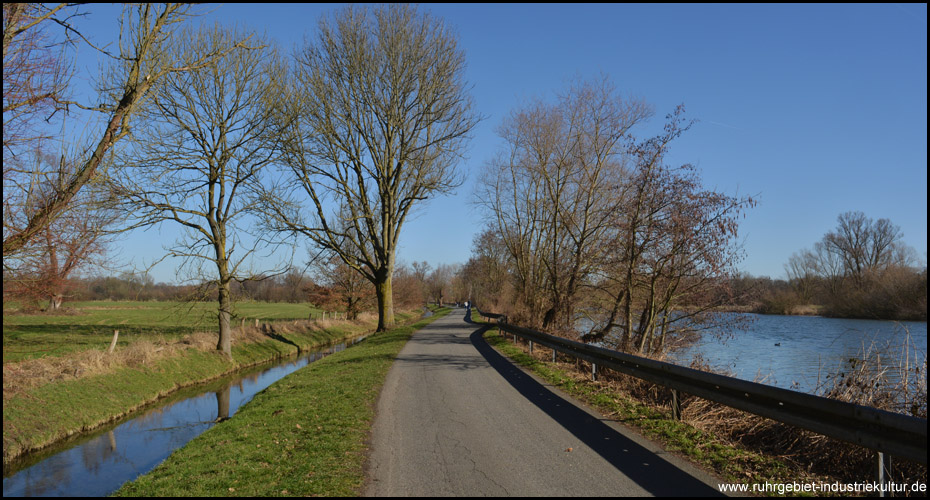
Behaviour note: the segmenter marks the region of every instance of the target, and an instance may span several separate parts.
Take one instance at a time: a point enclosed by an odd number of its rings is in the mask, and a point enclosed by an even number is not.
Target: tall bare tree
[[[887,219],[873,220],[858,210],[839,214],[836,227],[810,248],[794,254],[786,265],[788,277],[799,299],[824,306],[824,314],[837,316],[885,319],[921,319],[926,317],[926,289],[919,284],[926,279],[926,267],[922,271],[914,250],[903,243],[901,229]]]
[[[688,164],[675,167],[665,164],[671,143],[692,125],[683,120],[684,109],[680,105],[667,119],[664,133],[632,145],[630,149],[632,168],[623,190],[621,209],[614,212],[604,276],[612,303],[606,318],[587,339],[601,339],[619,326],[620,334],[616,343],[621,350],[633,350],[644,353],[660,350],[675,333],[685,334],[699,328],[700,323],[720,319],[706,314],[726,297],[729,278],[736,272],[735,265],[743,255],[735,242],[740,215],[756,203],[752,197],[736,197],[704,189],[695,168]]]
[[[825,249],[835,255],[843,264],[845,275],[852,278],[856,288],[863,288],[870,274],[880,271],[901,260],[899,252],[900,245],[896,246],[902,236],[900,228],[887,219],[873,220],[860,211],[842,213],[837,217],[838,224],[836,229],[827,233],[822,240]]]
[[[508,251],[522,310],[517,310],[516,320],[570,336],[578,336],[578,316],[585,315],[591,330],[580,337],[586,341],[610,340],[624,350],[661,351],[667,340],[704,319],[704,314],[726,296],[726,281],[741,253],[734,243],[739,215],[756,202],[750,197],[737,198],[702,188],[695,168],[689,165],[673,168],[664,164],[669,146],[690,125],[682,123],[682,107],[669,116],[664,133],[644,141],[634,141],[628,130],[650,113],[644,104],[617,98],[606,80],[573,85],[555,106],[538,103],[513,113],[500,129],[507,148],[490,163],[478,194],[492,228]]]
[[[286,184],[266,193],[272,225],[280,230],[307,237],[318,246],[332,251],[375,286],[378,302],[379,332],[394,324],[392,282],[398,238],[410,212],[423,201],[452,190],[462,182],[455,169],[463,154],[467,137],[478,121],[464,81],[465,59],[450,26],[407,5],[389,5],[373,9],[349,7],[320,22],[318,39],[297,54],[297,68],[290,91],[281,98],[281,136],[285,141],[283,160],[292,175]]]
[[[204,261],[213,264],[216,272],[209,275],[218,292],[219,350],[230,356],[232,301],[229,284],[234,280],[250,278],[245,268],[256,249],[266,245],[261,239],[243,237],[256,224],[247,217],[255,208],[263,169],[272,161],[276,153],[270,101],[280,75],[274,52],[266,47],[242,47],[226,52],[245,36],[217,27],[210,30],[186,33],[172,55],[224,53],[209,64],[183,72],[171,72],[158,87],[144,113],[146,120],[123,150],[113,190],[124,199],[136,226],[173,222],[187,229],[187,237],[175,245],[170,255],[187,259],[194,269],[200,270]]]
[[[129,134],[133,115],[148,94],[166,75],[185,71],[202,66],[216,57],[218,53],[200,54],[196,57],[176,52],[169,56],[169,40],[176,36],[175,26],[187,18],[190,10],[189,5],[169,3],[165,4],[142,4],[125,7],[120,26],[119,54],[101,51],[111,58],[110,70],[99,84],[100,104],[89,106],[74,102],[56,103],[73,105],[106,115],[104,128],[83,154],[78,166],[69,177],[59,184],[60,188],[49,194],[25,220],[4,218],[3,237],[3,258],[18,252],[67,208],[79,191],[97,175],[99,166],[115,143]],[[20,30],[8,28],[6,7],[4,13],[4,57],[6,65],[8,46],[8,36],[15,40],[16,33],[26,33],[31,28],[27,21],[20,21]],[[69,24],[48,16],[39,17],[35,21],[43,23],[56,21],[73,31]],[[4,210],[17,209],[4,202]],[[4,130],[6,134],[7,115],[4,111]],[[7,190],[7,179],[5,174],[4,181],[5,199]],[[219,52],[229,51],[228,46]]]
[[[566,332],[572,331],[578,294],[598,266],[609,224],[621,198],[611,191],[622,185],[624,177],[624,158],[629,129],[651,114],[649,108],[639,100],[620,98],[607,77],[597,80],[575,82],[553,105],[538,101],[525,108],[514,111],[498,131],[507,143],[507,150],[487,166],[480,198],[515,262],[521,292],[530,317],[538,320],[543,308],[542,326]]]

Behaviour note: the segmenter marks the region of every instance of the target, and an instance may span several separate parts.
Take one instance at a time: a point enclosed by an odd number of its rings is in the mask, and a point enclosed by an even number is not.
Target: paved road
[[[691,496],[718,495],[715,480],[624,428],[604,418],[518,368],[490,348],[481,337],[480,326],[464,321],[464,310],[457,310],[415,334],[399,355],[387,377],[378,405],[373,430],[365,496]]]

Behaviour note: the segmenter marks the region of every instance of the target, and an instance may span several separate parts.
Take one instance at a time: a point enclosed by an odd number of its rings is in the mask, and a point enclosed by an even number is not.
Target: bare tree
[[[327,258],[315,258],[313,266],[316,276],[315,282],[318,286],[326,289],[325,294],[318,290],[311,294],[311,300],[321,306],[328,305],[337,305],[345,308],[347,319],[354,320],[358,318],[359,313],[373,303],[373,289],[369,281],[356,271],[347,266],[338,255],[330,254]],[[316,301],[312,299],[324,297],[323,300]],[[336,300],[328,298],[332,295]]]
[[[846,317],[893,319],[921,319],[926,317],[926,290],[920,288],[921,279],[925,279],[925,269],[920,270],[915,250],[903,243],[901,229],[887,219],[873,220],[860,211],[841,213],[837,219],[837,227],[830,231],[809,250],[793,255],[786,266],[789,278],[795,287],[798,297],[824,306],[824,314]]]
[[[486,229],[473,237],[472,256],[466,264],[460,270],[459,275],[466,292],[463,299],[478,304],[482,309],[498,312],[512,314],[513,291],[510,285],[511,280],[510,261],[507,249],[496,231],[492,229]]]
[[[790,283],[798,297],[807,304],[811,301],[817,281],[817,256],[811,250],[805,250],[799,253],[794,253],[789,259],[785,266],[786,274]]]
[[[838,225],[836,229],[827,233],[823,239],[824,248],[838,257],[843,263],[845,274],[853,279],[855,286],[860,289],[864,287],[870,274],[880,271],[901,261],[896,251],[900,246],[894,245],[903,237],[900,228],[887,219],[879,219],[875,222],[860,211],[842,213],[837,217]]]
[[[622,349],[644,352],[663,349],[668,339],[704,320],[703,314],[727,297],[726,285],[741,254],[734,242],[741,212],[755,203],[753,199],[733,197],[702,188],[696,169],[689,165],[672,168],[664,163],[670,143],[691,125],[683,122],[681,107],[670,115],[663,134],[636,143],[627,131],[650,113],[641,102],[618,99],[606,80],[572,86],[556,107],[538,103],[514,113],[500,129],[508,148],[490,163],[478,195],[489,216],[490,226],[507,248],[523,312],[516,319],[569,336],[579,336],[576,324],[581,314],[588,319],[590,331],[580,337],[586,341],[610,340]],[[619,338],[612,337],[619,327]]]
[[[414,261],[411,265],[413,277],[417,280],[421,293],[425,297],[430,296],[427,290],[428,286],[427,281],[431,267],[426,261],[422,261],[418,262]]]
[[[538,318],[543,308],[548,308],[542,319],[542,325],[563,332],[572,331],[578,294],[598,265],[609,223],[620,198],[609,191],[622,184],[624,173],[623,163],[628,130],[651,113],[641,101],[621,99],[606,77],[599,81],[575,82],[553,106],[540,101],[512,113],[498,131],[507,142],[507,150],[487,166],[480,198],[515,262],[520,290],[530,318]]]
[[[169,40],[178,35],[172,29],[188,17],[190,8],[187,4],[142,4],[125,7],[120,24],[119,54],[114,54],[101,50],[112,62],[107,73],[99,84],[100,102],[93,106],[67,101],[57,103],[77,106],[106,116],[104,128],[93,145],[87,148],[73,174],[45,199],[23,224],[10,224],[4,219],[3,253],[4,258],[21,250],[30,240],[64,211],[82,188],[96,177],[99,167],[114,144],[129,134],[133,115],[148,94],[167,75],[202,67],[217,56],[229,51],[231,47],[224,47],[215,52],[198,54],[196,58],[184,53],[168,53]],[[67,28],[69,32],[78,32],[64,21],[45,17],[40,22],[53,20]],[[4,24],[4,55],[6,60],[7,43],[8,29]],[[4,178],[4,192],[8,188]],[[5,113],[5,131],[7,117]]]
[[[279,74],[274,53],[269,49],[240,47],[228,52],[243,36],[217,27],[210,30],[185,33],[173,56],[184,54],[225,54],[207,65],[167,75],[152,97],[151,105],[145,109],[145,123],[121,152],[122,159],[113,190],[124,199],[136,226],[147,226],[169,221],[188,229],[186,238],[175,245],[169,255],[185,258],[194,270],[201,271],[204,260],[215,266],[215,274],[196,277],[212,281],[218,292],[219,350],[230,356],[232,303],[230,282],[252,277],[245,268],[254,252],[266,244],[257,236],[250,240],[245,236],[255,224],[247,216],[255,207],[263,170],[276,155],[270,103]]]
[[[430,293],[440,307],[444,304],[444,300],[452,291],[453,278],[457,272],[457,267],[449,264],[438,264],[435,268],[429,275],[428,280]]]
[[[694,325],[706,319],[704,313],[720,303],[741,254],[735,241],[740,214],[756,202],[750,197],[738,198],[703,189],[694,167],[690,165],[672,167],[664,163],[671,143],[692,125],[683,121],[683,107],[679,106],[667,119],[664,133],[630,146],[633,169],[623,188],[621,209],[614,212],[611,243],[607,248],[609,258],[604,269],[605,291],[609,290],[612,305],[605,320],[587,340],[601,340],[616,327],[620,327],[620,335],[616,343],[621,350],[648,352],[662,349],[676,324],[688,325],[679,331],[692,330]],[[686,305],[688,313],[680,311]]]
[[[112,236],[112,228],[121,218],[112,208],[112,203],[106,190],[96,184],[84,189],[73,201],[69,210],[40,231],[17,255],[4,260],[5,294],[27,302],[49,301],[48,311],[58,310],[70,288],[75,275],[93,265],[104,266],[103,258],[107,243]],[[58,159],[46,155],[36,154],[35,160],[58,164],[57,168],[36,167],[34,172],[59,171],[58,175],[47,177],[35,177],[35,185],[27,191],[41,202],[49,192],[59,188],[55,183],[65,178],[74,170],[74,165],[64,158]],[[27,199],[23,209],[27,216],[34,205]]]
[[[293,176],[286,182],[297,189],[282,185],[266,193],[272,226],[282,231],[303,235],[319,246],[334,252],[375,286],[378,302],[380,332],[394,324],[392,279],[398,238],[410,212],[423,201],[452,190],[462,182],[455,168],[463,154],[467,136],[478,121],[464,83],[464,54],[448,26],[408,5],[388,5],[372,11],[349,6],[331,20],[321,19],[318,40],[298,53],[296,73],[288,93],[278,100],[282,105],[280,136],[285,140],[283,160]]]

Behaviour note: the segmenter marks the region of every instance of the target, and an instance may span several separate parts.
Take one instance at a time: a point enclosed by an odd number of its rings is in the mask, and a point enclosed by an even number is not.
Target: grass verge
[[[96,375],[60,373],[58,378],[35,385],[31,384],[28,376],[14,373],[21,365],[4,364],[3,419],[3,457],[5,465],[27,452],[38,450],[80,432],[88,431],[113,421],[155,402],[179,389],[215,379],[254,365],[367,333],[374,329],[374,320],[365,322],[336,321],[291,329],[280,328],[272,335],[261,334],[258,330],[245,332],[233,346],[232,361],[211,349],[210,344],[198,346],[188,338],[162,347],[159,353],[147,352],[125,364],[105,367]],[[403,322],[413,316],[397,313],[397,322]],[[86,364],[79,364],[73,370],[86,370]],[[215,343],[215,336],[204,335]]]
[[[374,405],[388,371],[396,356],[413,332],[451,311],[445,309],[412,325],[371,336],[351,348],[313,363],[268,387],[240,409],[233,418],[217,425],[190,442],[149,473],[126,484],[114,494],[120,496],[282,496],[299,495],[346,496],[359,494],[363,484],[366,443],[374,415]]]

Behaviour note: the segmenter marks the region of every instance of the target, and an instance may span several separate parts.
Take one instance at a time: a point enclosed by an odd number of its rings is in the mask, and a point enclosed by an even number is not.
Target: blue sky
[[[927,260],[927,4],[732,5],[424,4],[420,8],[444,19],[457,30],[478,111],[487,117],[474,132],[467,160],[460,167],[469,177],[456,194],[432,200],[404,227],[398,257],[402,262],[464,263],[470,255],[473,236],[483,228],[479,212],[471,204],[474,183],[483,165],[502,146],[495,132],[504,116],[533,97],[551,99],[574,77],[591,78],[607,74],[621,94],[642,98],[656,109],[654,119],[638,132],[644,136],[660,131],[664,116],[681,103],[698,123],[675,143],[668,163],[698,165],[706,186],[731,195],[752,195],[760,200],[740,224],[740,237],[747,255],[739,267],[749,274],[784,277],[784,265],[793,253],[811,246],[835,226],[839,213],[858,209],[873,219],[887,218],[902,228],[905,243],[915,248],[922,262]],[[337,4],[224,4],[198,19],[264,31],[288,53],[315,35],[319,16],[341,7]],[[118,244],[117,259],[139,265],[153,261],[173,230],[165,228],[130,235]],[[98,40],[117,23],[112,8],[93,6],[85,26]],[[175,281],[172,263],[156,266],[152,276],[158,281]]]

